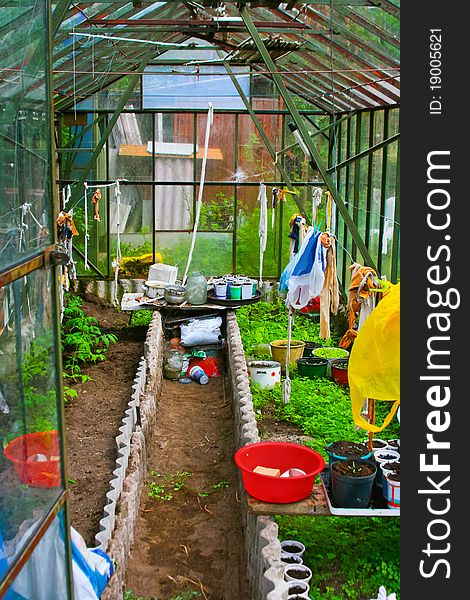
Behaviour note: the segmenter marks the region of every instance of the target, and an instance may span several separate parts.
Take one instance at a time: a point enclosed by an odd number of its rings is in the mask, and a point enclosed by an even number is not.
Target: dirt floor
[[[236,490],[236,468],[233,460],[234,446],[232,409],[230,400],[225,394],[225,372],[222,378],[212,378],[207,386],[194,382],[187,385],[165,380],[158,404],[158,435],[150,449],[148,483],[156,485],[145,487],[134,547],[130,559],[126,588],[133,591],[136,597],[167,599],[193,591],[195,597],[217,600],[237,600],[248,597],[239,565],[243,564],[243,545],[239,506]],[[88,294],[83,305],[85,313],[96,318],[103,331],[115,333],[120,341],[111,346],[106,361],[83,371],[94,380],[72,386],[78,391],[78,397],[70,401],[65,410],[67,433],[72,525],[80,532],[89,546],[94,546],[116,457],[115,437],[131,393],[131,387],[143,349],[147,327],[128,327],[128,314],[118,312],[107,302]],[[168,500],[158,499],[169,493],[173,496]],[[157,490],[152,499],[147,493]],[[165,492],[158,492],[160,484]]]
[[[118,336],[118,342],[111,345],[107,354],[107,360],[82,370],[94,380],[69,386],[77,390],[79,396],[69,401],[65,409],[68,455],[68,471],[71,499],[71,524],[84,538],[88,546],[96,546],[94,538],[99,529],[99,522],[102,517],[108,489],[116,458],[116,447],[115,438],[132,391],[132,385],[143,350],[143,345],[146,334],[147,327],[127,327],[128,314],[116,311],[110,303],[91,296],[87,296],[82,307],[85,313],[96,318],[103,332],[114,333]]]
[[[239,600],[247,597],[241,576],[243,561],[240,509],[236,491],[236,468],[233,460],[234,446],[231,400],[226,396],[223,378],[213,378],[206,386],[195,383],[187,385],[165,380],[158,404],[158,433],[150,450],[148,486],[144,491],[134,543],[126,576],[126,588],[133,591],[135,596],[154,597],[165,600],[189,590],[200,592],[197,597],[215,600]],[[155,488],[152,483],[165,487],[153,498],[148,496]],[[184,481],[183,488],[175,490],[179,481]],[[162,499],[169,492],[172,499]]]

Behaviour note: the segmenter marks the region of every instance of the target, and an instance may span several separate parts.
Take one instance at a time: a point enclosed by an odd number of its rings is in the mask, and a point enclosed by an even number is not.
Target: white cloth
[[[290,276],[288,284],[289,290],[287,296],[287,301],[289,305],[296,309],[300,309],[306,306],[311,299],[319,296],[324,284],[324,273],[326,254],[326,250],[321,243],[318,237],[311,259],[311,269],[299,275],[295,275],[295,267],[293,274]],[[311,251],[312,244],[311,239],[315,234],[314,229],[310,227],[305,237],[298,254],[301,255],[305,252]],[[296,266],[300,265],[300,259]]]
[[[268,222],[268,208],[266,191],[266,187],[264,184],[260,184],[258,196],[258,201],[260,204],[260,212],[259,227],[258,231],[260,243],[259,252],[260,253],[259,258],[260,264],[259,285],[262,286],[263,261],[263,257],[267,244]]]

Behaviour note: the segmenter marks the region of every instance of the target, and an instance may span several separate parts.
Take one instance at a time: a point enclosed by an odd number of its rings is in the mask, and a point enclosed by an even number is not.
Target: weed
[[[155,471],[151,471],[151,476],[154,480],[147,483],[148,493],[148,497],[161,501],[169,501],[173,499],[174,493],[180,491],[185,485],[185,480],[193,474],[188,471],[181,471],[175,474],[163,475]]]
[[[228,488],[230,484],[227,480],[224,479],[220,481],[215,483],[210,486],[212,488],[208,491],[200,491],[198,492],[198,496],[202,498],[208,497],[210,494],[218,491],[224,489]]]

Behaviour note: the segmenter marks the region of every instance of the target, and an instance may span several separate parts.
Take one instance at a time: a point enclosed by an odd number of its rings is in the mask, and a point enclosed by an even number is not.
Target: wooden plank
[[[121,144],[119,148],[119,156],[151,157],[152,155],[147,149],[147,145]],[[223,154],[219,148],[209,148],[207,158],[209,160],[223,160]],[[203,148],[197,150],[196,157],[198,159],[203,159]],[[189,155],[183,155],[180,157],[191,159],[189,158],[194,158],[194,154]],[[172,154],[168,156],[178,158],[181,156]],[[166,156],[162,154],[157,154],[156,157]]]
[[[328,508],[327,502],[322,484],[314,484],[312,491],[309,497],[301,501],[288,504],[277,504],[262,502],[247,494],[247,500],[248,506],[251,512],[256,515],[286,515],[309,516],[330,516],[330,512]]]

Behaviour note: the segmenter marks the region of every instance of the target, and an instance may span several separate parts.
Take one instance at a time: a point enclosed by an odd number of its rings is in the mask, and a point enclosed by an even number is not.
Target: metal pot
[[[163,297],[166,285],[165,283],[153,281],[146,281],[143,287],[144,292],[146,296],[153,299],[154,298]]]
[[[164,297],[165,301],[171,304],[181,304],[186,298],[186,287],[179,285],[169,285],[165,288]]]

